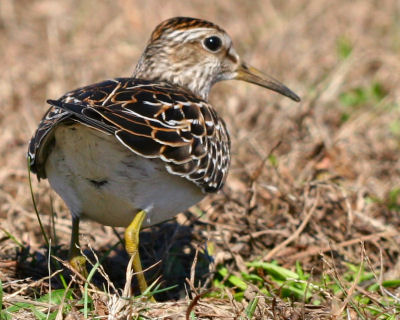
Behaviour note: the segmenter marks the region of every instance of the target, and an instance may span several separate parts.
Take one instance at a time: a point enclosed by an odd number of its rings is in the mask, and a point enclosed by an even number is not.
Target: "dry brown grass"
[[[362,240],[372,268],[382,269],[384,278],[400,278],[399,198],[394,190],[400,186],[399,146],[400,142],[400,89],[400,6],[397,0],[368,1],[362,0],[229,1],[136,1],[132,0],[102,1],[0,0],[0,212],[1,230],[5,230],[35,253],[35,262],[20,256],[16,243],[3,234],[0,240],[0,276],[7,295],[31,283],[31,287],[18,295],[29,299],[33,292],[48,292],[47,282],[32,282],[47,275],[44,253],[43,241],[30,198],[25,157],[28,142],[47,106],[46,98],[56,98],[68,90],[107,78],[130,75],[152,29],[161,21],[172,16],[183,15],[205,18],[222,26],[232,37],[238,51],[251,64],[276,76],[302,97],[301,105],[256,87],[237,82],[218,84],[212,92],[211,101],[226,120],[233,140],[233,164],[224,192],[207,198],[199,206],[206,214],[198,220],[189,215],[179,216],[178,223],[164,225],[142,235],[147,266],[161,259],[165,262],[154,274],[163,274],[172,265],[167,258],[177,257],[183,261],[182,273],[165,280],[170,283],[182,283],[188,275],[196,246],[204,246],[205,239],[216,246],[215,262],[225,264],[234,272],[247,269],[243,261],[276,259],[289,269],[297,260],[316,275],[323,273],[330,262],[340,269],[344,261],[360,263]],[[34,178],[34,192],[46,226],[50,231],[52,209],[57,214],[55,228],[59,243],[65,248],[69,238],[69,212],[44,180],[39,185]],[[294,306],[278,300],[272,305],[266,302],[256,312],[257,318],[329,318],[344,305],[332,300],[317,310]],[[201,298],[194,311],[205,318],[239,316],[247,303]],[[111,229],[87,221],[80,227],[85,243],[92,243],[95,250],[104,251],[117,241]],[[369,98],[355,108],[340,103],[340,95],[357,87],[370,88],[372,83],[380,83],[385,97],[380,101]],[[182,298],[152,307],[148,317],[154,318],[172,310],[183,317],[190,301]],[[127,257],[120,251],[112,254],[104,264],[110,264],[123,275]],[[341,41],[352,43],[353,51],[347,59],[342,59],[338,51]],[[124,277],[110,274],[117,287],[124,288]],[[178,298],[179,292],[163,299]],[[271,153],[277,162],[268,160]]]

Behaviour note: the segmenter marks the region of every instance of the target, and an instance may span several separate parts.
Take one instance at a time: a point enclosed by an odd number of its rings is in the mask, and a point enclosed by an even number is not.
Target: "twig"
[[[371,240],[377,238],[394,236],[398,235],[398,233],[391,231],[386,231],[378,233],[377,233],[364,236],[352,239],[336,244],[334,245],[337,247],[341,248],[349,246],[360,242],[361,241],[363,242]],[[296,260],[300,260],[308,256],[316,255],[317,254],[327,252],[333,249],[332,248],[331,246],[327,246],[322,248],[320,247],[314,247],[304,252],[301,252],[297,254],[295,254],[284,260],[288,262]],[[276,257],[280,257],[279,253]]]
[[[17,296],[25,290],[29,288],[32,288],[40,285],[40,284],[53,277],[62,271],[63,270],[58,270],[56,271],[50,275],[43,278],[32,283],[26,285],[19,290],[8,295],[4,296],[3,301],[9,302],[12,298]]]
[[[316,208],[318,203],[319,197],[319,193],[317,193],[317,196],[314,202],[314,203],[307,214],[305,218],[296,231],[289,237],[269,252],[262,260],[267,261],[271,260],[276,254],[276,253],[281,251],[290,243],[296,239],[297,239],[308,223],[308,222],[315,211]]]
[[[362,241],[361,243],[361,247],[362,245],[363,250],[361,250],[361,263],[355,279],[354,280],[352,285],[348,291],[346,293],[346,297],[342,305],[338,311],[334,314],[334,318],[337,317],[339,317],[343,312],[349,303],[352,298],[353,293],[356,288],[359,281],[364,264],[364,245]]]
[[[186,320],[190,320],[190,314],[198,302],[202,297],[212,291],[210,290],[208,290],[198,295],[196,295],[189,305],[186,311]]]
[[[199,250],[198,246],[196,249],[195,256],[193,260],[192,267],[191,265],[190,277],[189,286],[191,287],[191,291],[195,294],[198,295],[198,293],[195,287],[195,271],[198,259],[198,254]]]

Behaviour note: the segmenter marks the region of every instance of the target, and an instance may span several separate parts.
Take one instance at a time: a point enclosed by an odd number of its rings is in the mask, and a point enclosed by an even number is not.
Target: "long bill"
[[[236,72],[237,72],[235,79],[244,81],[255,84],[268,89],[272,90],[290,98],[298,103],[300,101],[300,97],[279,81],[270,76],[265,74],[254,68],[243,63],[239,67]]]

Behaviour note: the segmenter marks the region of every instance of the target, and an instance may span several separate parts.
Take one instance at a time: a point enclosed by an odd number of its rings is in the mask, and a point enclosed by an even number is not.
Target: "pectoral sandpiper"
[[[227,33],[215,24],[195,18],[177,17],[165,21],[156,27],[131,77],[108,80],[70,91],[57,100],[47,101],[51,106],[41,121],[29,145],[30,169],[41,179],[47,178],[53,188],[65,202],[72,215],[72,229],[70,259],[74,266],[81,268],[78,246],[79,218],[88,218],[105,225],[126,227],[125,238],[126,249],[130,255],[134,255],[133,268],[138,274],[140,290],[145,291],[147,287],[138,253],[138,235],[141,227],[155,224],[167,220],[198,202],[209,193],[216,192],[221,189],[227,176],[230,162],[230,138],[224,122],[207,100],[212,84],[224,80],[237,79],[253,83],[280,93],[296,101],[300,100],[298,96],[278,81],[245,64],[236,52]]]

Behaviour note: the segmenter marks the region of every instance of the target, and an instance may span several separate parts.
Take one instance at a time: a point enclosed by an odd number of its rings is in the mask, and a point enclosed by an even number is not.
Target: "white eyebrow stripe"
[[[209,34],[214,31],[217,35],[218,32],[214,29],[210,28],[194,28],[196,29],[176,30],[174,31],[168,34],[167,34],[166,38],[169,39],[173,39],[174,41],[181,42],[187,42],[198,38],[202,36],[202,35],[206,35]]]

